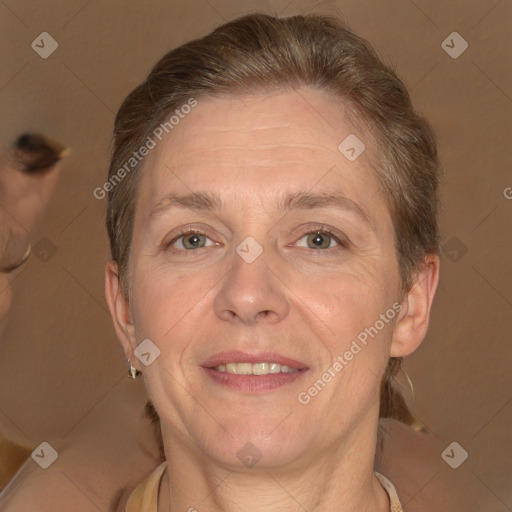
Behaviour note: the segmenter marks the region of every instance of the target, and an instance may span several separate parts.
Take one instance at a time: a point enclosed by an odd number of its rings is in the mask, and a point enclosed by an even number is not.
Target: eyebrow
[[[357,215],[366,223],[371,226],[372,224],[368,215],[357,203],[340,193],[313,193],[306,191],[300,191],[287,194],[280,198],[277,203],[277,209],[283,212],[288,212],[294,210],[300,210],[320,208],[333,208],[341,210],[348,211]],[[217,195],[207,191],[203,192],[194,192],[184,195],[179,195],[172,193],[167,195],[158,202],[149,215],[150,219],[158,215],[173,209],[187,209],[195,211],[218,211],[222,209],[223,205],[222,199]]]

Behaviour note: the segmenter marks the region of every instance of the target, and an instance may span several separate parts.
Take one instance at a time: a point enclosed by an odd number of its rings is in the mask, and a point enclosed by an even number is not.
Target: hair
[[[440,253],[438,210],[439,164],[434,132],[424,118],[414,110],[406,87],[391,66],[382,61],[368,42],[351,31],[335,18],[322,15],[310,15],[284,18],[254,13],[226,23],[204,37],[187,43],[167,53],[153,67],[145,80],[130,93],[122,104],[115,119],[113,149],[109,172],[109,181],[148,139],[169,114],[194,99],[223,95],[241,95],[276,90],[295,90],[302,87],[324,91],[345,106],[348,116],[364,128],[377,150],[371,164],[392,219],[402,295],[411,289],[415,276],[425,263],[427,256]],[[137,187],[144,161],[140,161],[109,191],[106,221],[112,257],[117,263],[122,292],[128,297],[130,248],[133,230]],[[401,358],[390,358],[381,385],[380,417],[394,417],[411,424],[411,415],[393,379],[401,365]]]

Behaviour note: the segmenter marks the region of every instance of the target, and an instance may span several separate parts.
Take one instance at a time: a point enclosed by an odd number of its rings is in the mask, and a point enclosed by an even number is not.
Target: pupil
[[[313,239],[313,243],[318,246],[320,246],[324,245],[324,239],[323,235],[319,234],[316,234]]]
[[[194,245],[194,246],[199,244],[200,242],[200,237],[196,234],[195,234],[190,237],[189,238],[189,244]]]

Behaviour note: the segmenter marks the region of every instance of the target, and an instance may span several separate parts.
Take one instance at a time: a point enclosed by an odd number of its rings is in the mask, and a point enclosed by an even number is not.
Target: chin
[[[229,429],[229,434],[223,435],[221,439],[212,439],[213,443],[204,453],[210,453],[211,457],[231,471],[239,471],[245,468],[250,469],[274,469],[292,464],[305,452],[306,433],[297,429],[291,430],[280,427],[276,428],[279,422],[272,421],[268,424],[252,425],[243,424]]]

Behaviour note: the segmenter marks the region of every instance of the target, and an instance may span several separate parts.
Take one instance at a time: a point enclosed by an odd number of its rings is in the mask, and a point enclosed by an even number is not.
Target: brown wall
[[[512,82],[510,29],[512,20],[512,2],[505,0],[350,0],[333,2],[221,0],[115,1],[58,0],[50,3],[22,0],[0,2],[0,100],[2,148],[24,130],[43,131],[73,147],[34,253],[17,278],[15,302],[0,344],[0,428],[7,437],[30,446],[63,435],[89,414],[125,377],[126,365],[114,334],[103,296],[103,271],[108,251],[103,225],[105,202],[93,198],[93,189],[105,182],[110,132],[115,112],[124,96],[143,78],[153,63],[168,49],[205,32],[223,21],[253,10],[290,15],[315,11],[345,15],[353,29],[370,39],[386,58],[395,62],[418,108],[430,118],[438,134],[445,171],[443,229],[446,245],[442,260],[442,276],[429,333],[422,347],[405,362],[416,392],[413,411],[446,446],[455,440],[469,452],[475,485],[487,490],[508,510],[512,509],[511,457],[512,384],[510,334],[512,327],[512,199],[506,200],[503,190],[512,186],[511,147]],[[30,44],[43,31],[49,32],[60,46],[48,59],[40,58]],[[461,56],[453,60],[440,45],[455,30],[470,44]],[[57,251],[45,262],[44,249]]]

